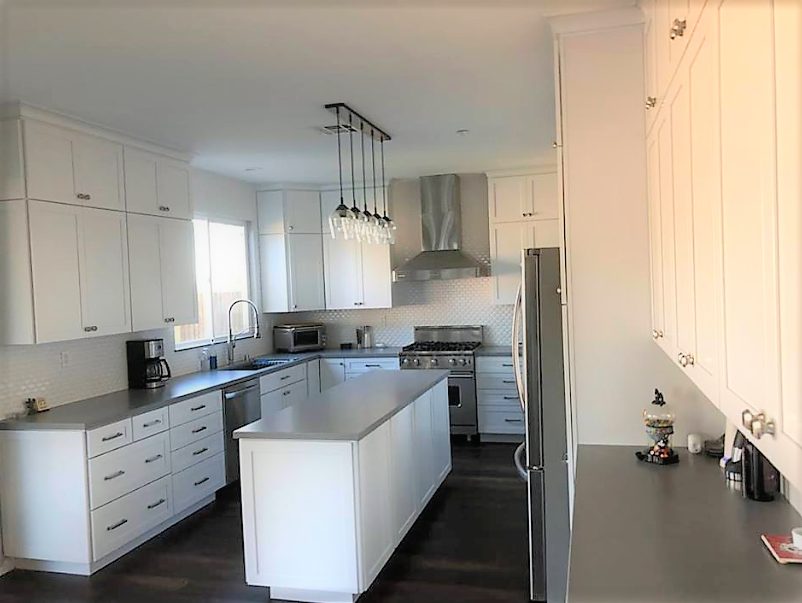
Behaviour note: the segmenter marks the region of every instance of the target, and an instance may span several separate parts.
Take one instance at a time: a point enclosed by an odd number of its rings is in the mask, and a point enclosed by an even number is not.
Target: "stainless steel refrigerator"
[[[525,440],[515,452],[515,465],[528,487],[530,570],[530,600],[563,603],[566,598],[570,537],[568,443],[563,364],[563,347],[559,249],[525,249],[522,253],[522,279],[513,314],[512,358],[520,355],[520,363],[513,362],[518,392],[525,418],[526,433]]]

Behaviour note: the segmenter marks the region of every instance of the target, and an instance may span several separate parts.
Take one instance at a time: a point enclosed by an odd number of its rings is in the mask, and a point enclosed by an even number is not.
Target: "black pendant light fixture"
[[[386,242],[384,239],[384,227],[385,225],[381,215],[378,213],[377,200],[376,162],[375,159],[375,139],[374,132],[371,130],[371,152],[372,168],[373,190],[373,213],[371,222],[374,232],[374,237],[377,243]]]
[[[340,203],[334,211],[329,217],[330,230],[333,238],[336,238],[336,233],[344,234],[347,227],[347,222],[349,219],[349,211],[347,207],[344,203],[343,190],[343,174],[342,159],[341,136],[340,111],[338,107],[336,111],[337,121],[337,136],[338,158],[338,173],[339,181]]]
[[[360,124],[361,142],[362,177],[363,201],[363,211],[361,217],[361,221],[363,229],[364,238],[369,240],[371,235],[370,230],[370,224],[372,220],[372,215],[368,210],[367,187],[367,183],[365,157],[365,125],[364,122]]]
[[[388,215],[388,201],[387,184],[385,174],[385,167],[384,142],[383,138],[380,142],[382,177],[382,182],[384,205],[384,213],[382,217],[385,223],[385,227],[387,232],[387,239],[390,244],[395,244],[395,234],[397,227],[393,220]]]
[[[352,208],[349,209],[351,222],[347,238],[359,238],[358,226],[361,215],[361,212],[358,207],[356,197],[355,167],[354,164],[354,153],[353,136],[354,130],[352,122],[352,115],[349,114],[349,129],[350,149],[351,173]]]

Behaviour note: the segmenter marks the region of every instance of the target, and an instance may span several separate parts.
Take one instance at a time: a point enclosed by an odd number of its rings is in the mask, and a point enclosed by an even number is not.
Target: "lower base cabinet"
[[[368,588],[451,469],[450,429],[446,380],[441,382],[358,441],[241,439],[243,527],[245,550],[246,581],[251,585],[269,586],[271,598],[301,601],[351,602]],[[325,492],[325,504],[320,503],[320,492]]]

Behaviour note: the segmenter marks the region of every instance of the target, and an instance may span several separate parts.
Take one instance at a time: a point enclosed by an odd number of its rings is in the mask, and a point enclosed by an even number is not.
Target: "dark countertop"
[[[390,357],[397,356],[400,349],[387,347],[353,350],[325,350],[300,354],[270,354],[259,357],[289,359],[288,363],[257,370],[219,370],[199,372],[172,378],[165,387],[149,390],[126,389],[79,401],[57,406],[46,412],[0,421],[0,430],[40,430],[53,429],[76,430],[92,429],[160,408],[187,398],[290,367],[297,364],[323,357],[348,358]]]
[[[373,371],[343,383],[234,431],[234,438],[322,440],[341,440],[356,441],[361,439],[448,376],[448,370],[425,370],[421,371]]]
[[[802,566],[784,566],[777,563],[760,540],[761,533],[790,533],[791,528],[802,526],[802,518],[783,498],[767,504],[744,499],[741,493],[727,488],[716,460],[679,451],[681,463],[671,466],[653,466],[637,461],[634,455],[635,447],[613,446],[581,446],[579,452],[569,582],[569,602],[574,603],[649,603],[758,602],[802,602]]]

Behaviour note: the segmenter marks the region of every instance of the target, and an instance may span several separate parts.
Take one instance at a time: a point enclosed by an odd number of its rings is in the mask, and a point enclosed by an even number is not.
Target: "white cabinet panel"
[[[212,495],[219,489],[225,485],[225,469],[224,454],[221,453],[172,476],[174,504],[174,511],[178,513],[206,497]]]
[[[164,158],[159,160],[157,175],[158,211],[166,214],[173,218],[192,219],[191,191],[191,176],[189,164],[182,162]]]
[[[423,508],[435,491],[433,441],[431,392],[426,392],[414,402],[415,451],[416,459],[416,469],[417,485],[416,490],[419,506]]]
[[[286,212],[286,231],[290,233],[321,234],[321,214],[320,193],[316,191],[286,190],[285,202]]]
[[[125,419],[115,423],[97,428],[86,432],[87,454],[89,458],[104,454],[131,443],[133,439],[132,423],[130,419]]]
[[[36,341],[40,343],[83,338],[84,334],[82,323],[80,277],[79,207],[36,201],[29,201],[30,237],[34,298]]]
[[[329,358],[322,358],[320,361],[320,381],[321,391],[324,391],[345,381],[345,361],[341,359]]]
[[[123,185],[123,146],[117,143],[91,136],[75,135],[72,144],[72,154],[75,194],[79,203],[87,206],[121,211],[125,209],[125,195]]]
[[[129,147],[125,147],[124,152],[125,191],[127,210],[131,212],[147,213],[152,214],[158,212],[157,165],[157,156],[152,154]]]
[[[416,477],[417,473],[414,447],[410,444],[415,441],[414,436],[414,405],[409,405],[393,417],[390,422],[390,442],[392,467],[391,499],[394,503],[392,508],[393,518],[393,529],[398,540],[403,538],[413,523],[418,511],[417,482]]]
[[[647,139],[647,182],[650,255],[651,301],[652,337],[657,342],[664,334],[665,327],[664,312],[664,305],[662,243],[662,227],[659,149],[656,135]]]
[[[307,399],[307,383],[305,379],[267,393],[261,396],[261,402],[262,416],[265,417],[275,413],[288,407],[297,402]]]
[[[437,384],[431,391],[433,451],[433,475],[436,488],[451,470],[450,418],[448,399],[447,379]]]
[[[362,297],[361,244],[354,240],[332,239],[327,236],[324,240],[324,261],[326,309],[351,309],[358,308]]]
[[[22,129],[21,120],[0,120],[0,160],[0,199],[4,200],[23,199],[25,195],[25,188],[24,165],[22,149]]]
[[[489,180],[489,197],[490,217],[491,221],[502,222],[514,222],[526,217],[530,206],[531,182],[524,176],[511,176],[507,177],[494,177]]]
[[[198,319],[198,306],[195,271],[194,232],[192,221],[165,219],[159,222],[159,240],[162,292],[162,301],[164,317],[172,326],[195,323]]]
[[[655,126],[659,166],[661,244],[663,304],[663,334],[657,341],[671,358],[676,358],[676,282],[674,220],[674,202],[670,112],[663,112]]]
[[[498,304],[513,304],[521,278],[521,252],[524,247],[525,227],[522,223],[517,222],[496,223],[491,226],[491,246],[493,293],[493,303]]]
[[[297,364],[292,366],[273,372],[264,375],[260,377],[260,391],[263,394],[285,387],[289,385],[305,379],[306,371],[304,364]]]
[[[28,197],[34,199],[79,204],[80,200],[75,197],[72,156],[72,142],[70,132],[31,120],[25,120],[23,124],[25,156],[25,167]]]
[[[159,222],[159,218],[143,215],[129,214],[127,218],[128,222],[128,242],[129,246],[132,328],[134,332],[165,327],[162,303],[162,285]]]
[[[126,216],[121,212],[85,208],[80,211],[79,227],[80,253],[80,280],[82,319],[84,330],[88,336],[100,336],[131,331]]]
[[[167,430],[169,427],[169,407],[165,407],[151,411],[132,417],[133,431],[133,439],[136,441]]]
[[[320,234],[291,234],[286,237],[289,250],[288,254],[290,278],[290,305],[289,310],[300,311],[318,310],[325,308],[323,257],[322,243]]]
[[[525,217],[533,218],[537,220],[556,220],[558,211],[558,190],[557,173],[553,173],[538,174],[527,177],[527,184],[529,189],[528,194],[527,206],[525,208],[525,213],[531,214]]]
[[[191,176],[190,167],[188,163],[127,146],[124,150],[125,181],[126,189],[126,207],[129,212],[184,219],[192,219]]]
[[[178,426],[204,416],[222,412],[222,393],[219,389],[174,403],[169,406],[169,421],[172,428],[176,428]]]
[[[0,255],[3,259],[0,263],[0,316],[0,341],[4,344],[35,344],[34,319],[34,307],[32,293],[31,252],[28,225],[28,206],[26,200],[13,200],[0,203]]]
[[[362,297],[360,301],[360,307],[369,308],[392,308],[392,289],[390,249],[388,245],[376,245],[362,244],[361,256]]]
[[[308,397],[321,393],[321,388],[320,359],[316,359],[306,362],[307,374],[307,393]]]

